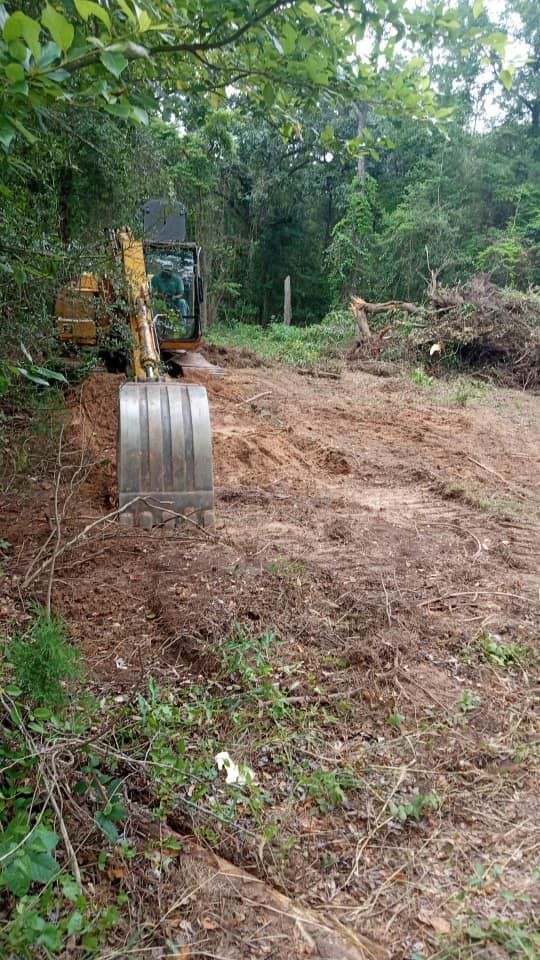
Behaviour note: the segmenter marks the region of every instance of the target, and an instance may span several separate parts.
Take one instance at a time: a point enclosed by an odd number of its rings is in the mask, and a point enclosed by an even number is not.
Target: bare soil
[[[154,676],[162,683],[209,682],[217,676],[211,647],[239,624],[255,635],[271,629],[281,639],[280,655],[291,668],[290,696],[324,708],[346,703],[309,761],[328,772],[352,767],[365,785],[326,811],[309,795],[299,804],[276,803],[289,853],[232,837],[217,852],[298,903],[342,924],[395,958],[475,956],[497,960],[514,955],[507,943],[487,937],[476,947],[465,931],[473,924],[506,919],[531,930],[539,903],[538,701],[540,506],[539,400],[522,392],[496,389],[462,407],[452,401],[452,386],[442,382],[421,388],[398,376],[381,378],[361,371],[346,371],[339,381],[302,376],[284,366],[247,367],[221,355],[227,366],[223,380],[207,376],[213,430],[217,527],[210,534],[187,526],[174,531],[123,531],[112,521],[99,526],[56,562],[53,600],[85,654],[92,688],[102,694],[131,697]],[[144,956],[166,957],[172,927],[185,936],[185,956],[293,958],[322,955],[308,930],[284,925],[277,912],[215,884],[182,900]],[[77,474],[62,532],[64,540],[114,508],[117,376],[95,373],[71,400],[71,416],[63,437],[64,457]],[[3,506],[2,534],[13,546],[3,610],[5,617],[16,616],[25,570],[50,532],[54,491],[54,453],[32,484],[9,491]],[[181,891],[197,889],[201,873],[187,877],[185,862],[180,873],[144,881],[144,910],[164,913]],[[519,663],[501,667],[481,654],[477,638],[484,632],[524,651]],[[255,745],[225,741],[223,747],[264,775]],[[400,820],[398,809],[431,794],[438,802]],[[36,598],[44,598],[47,571],[31,586]]]

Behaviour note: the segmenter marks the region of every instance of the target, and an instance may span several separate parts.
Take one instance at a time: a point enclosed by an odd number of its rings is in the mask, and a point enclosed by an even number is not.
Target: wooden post
[[[284,325],[290,325],[292,319],[291,296],[291,279],[289,275],[285,278],[284,285]]]

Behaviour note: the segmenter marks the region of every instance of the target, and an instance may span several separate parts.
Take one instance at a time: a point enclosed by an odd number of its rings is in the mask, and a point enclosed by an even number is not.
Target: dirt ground
[[[213,432],[217,524],[214,530],[122,531],[114,521],[99,524],[56,561],[53,600],[87,659],[89,682],[102,696],[131,697],[154,675],[163,683],[218,682],[211,646],[240,625],[255,636],[270,629],[280,640],[280,684],[289,696],[327,717],[313,742],[288,743],[292,757],[317,772],[352,771],[358,781],[334,802],[322,802],[314,792],[289,800],[286,787],[274,795],[281,836],[264,848],[247,837],[222,839],[216,851],[340,930],[366,938],[356,956],[411,958],[534,956],[519,947],[521,932],[534,929],[539,904],[538,675],[540,591],[540,429],[538,396],[490,388],[458,404],[451,382],[418,387],[402,375],[384,378],[346,370],[339,379],[306,375],[284,366],[245,367],[229,350],[223,379],[207,377]],[[145,957],[346,957],[342,947],[320,946],[306,924],[286,924],[287,909],[264,909],[252,897],[208,887],[205,895],[185,896],[173,927],[184,936],[184,953],[170,953],[171,930],[164,924]],[[64,461],[70,464],[72,498],[63,529],[64,541],[115,508],[116,397],[120,378],[97,372],[71,400],[71,419],[63,438]],[[24,576],[54,521],[54,455],[37,470],[30,491],[5,496],[2,534],[14,547],[3,611],[9,617],[19,603]],[[229,742],[222,747],[251,766],[260,779],[279,778],[276,758],[252,742]],[[146,894],[174,902],[174,868],[158,895],[151,882]],[[28,589],[41,599],[47,586],[46,571]],[[187,826],[171,823],[185,836]]]

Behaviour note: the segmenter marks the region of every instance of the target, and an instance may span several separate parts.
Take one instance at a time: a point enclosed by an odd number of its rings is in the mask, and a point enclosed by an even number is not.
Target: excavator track
[[[214,525],[214,498],[210,418],[206,388],[199,384],[180,384],[168,381],[129,382],[120,388],[118,469],[120,522],[124,525],[148,528],[158,526],[173,527],[182,522],[195,522],[207,528]]]

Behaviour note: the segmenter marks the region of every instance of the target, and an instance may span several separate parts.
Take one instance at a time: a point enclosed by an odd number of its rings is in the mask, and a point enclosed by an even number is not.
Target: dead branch
[[[98,525],[104,523],[117,517],[132,506],[142,498],[136,497],[121,508],[111,512],[97,519],[85,527],[82,531],[59,548],[53,556],[55,560],[73,546],[85,538],[86,534],[92,529]],[[39,577],[45,570],[49,568],[53,560],[53,557],[48,557],[37,569],[32,570],[33,563],[29,566],[24,580],[21,588],[25,589]]]
[[[361,296],[353,295],[350,301],[350,308],[355,317],[356,323],[356,336],[358,341],[368,341],[372,339],[373,335],[368,322],[368,314],[378,314],[398,310],[412,314],[420,314],[424,312],[422,307],[417,304],[405,301],[393,300],[384,302],[372,303],[365,301]],[[386,333],[391,327],[391,325],[385,328]]]
[[[320,370],[316,369],[302,368],[296,368],[296,372],[301,375],[306,376],[336,380],[341,379],[341,373]]]
[[[199,844],[195,838],[184,838],[164,824],[151,823],[148,812],[136,804],[137,819],[143,818],[146,831],[166,845],[167,837],[182,844],[179,852],[175,847],[174,853],[182,869],[182,860],[187,868],[195,861],[197,866],[209,874],[205,887],[223,890],[224,882],[231,888],[235,895],[252,907],[272,913],[289,934],[297,933],[308,942],[314,952],[309,955],[322,958],[331,957],[335,960],[389,960],[390,954],[386,947],[365,935],[354,932],[340,922],[325,916],[323,911],[319,912],[305,907],[276,890],[264,881],[248,873]]]

